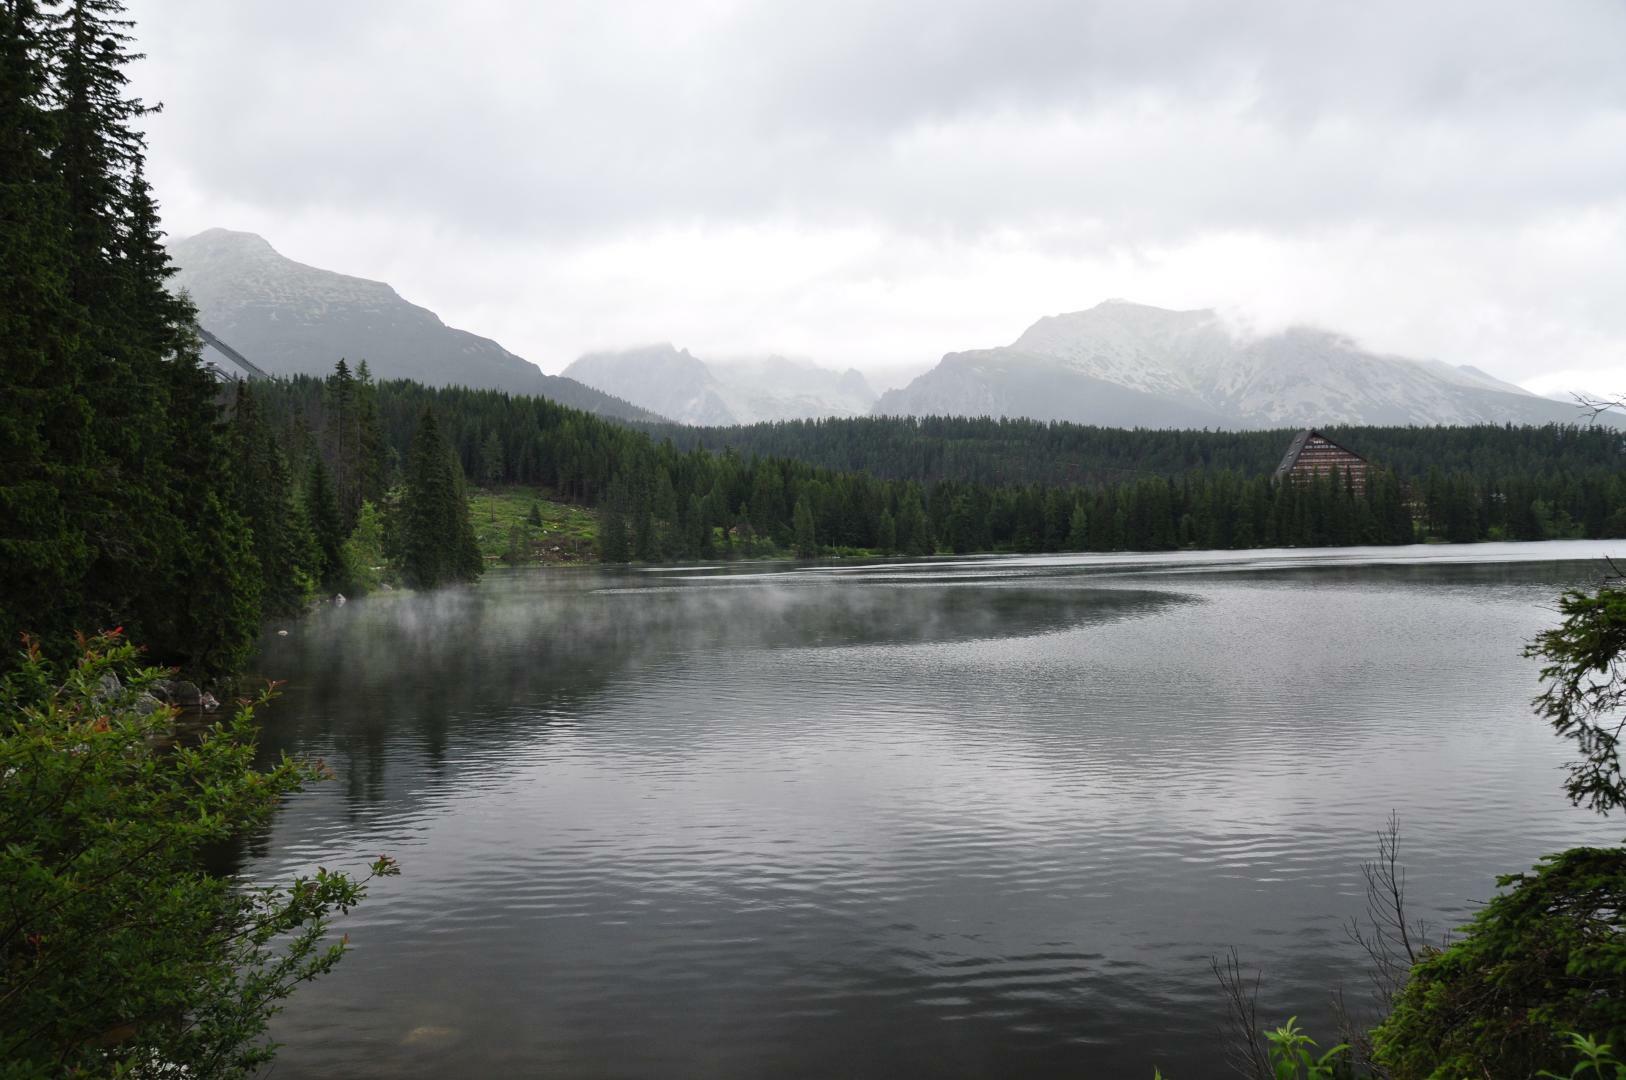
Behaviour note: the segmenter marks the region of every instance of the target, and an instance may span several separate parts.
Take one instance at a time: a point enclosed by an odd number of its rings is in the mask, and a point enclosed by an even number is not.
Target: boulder
[[[96,701],[101,702],[109,700],[117,696],[123,692],[123,686],[117,675],[111,672],[106,672],[100,678],[93,696]]]
[[[151,685],[151,692],[167,703],[181,706],[194,707],[200,705],[203,695],[201,690],[192,682],[179,679],[160,679]]]

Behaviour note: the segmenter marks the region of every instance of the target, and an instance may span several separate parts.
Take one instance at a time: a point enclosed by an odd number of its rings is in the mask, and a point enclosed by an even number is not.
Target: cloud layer
[[[1218,306],[1261,326],[1308,320],[1351,333],[1372,347],[1472,364],[1542,389],[1626,389],[1626,64],[1626,8],[1616,3],[958,3],[342,3],[143,0],[131,6],[146,60],[136,87],[168,107],[151,122],[152,174],[177,235],[214,225],[254,229],[300,260],[391,281],[407,296],[555,371],[585,349],[671,338],[703,355],[792,351],[835,365],[927,364],[945,350],[1009,342],[1034,318],[1120,296],[1173,306]]]

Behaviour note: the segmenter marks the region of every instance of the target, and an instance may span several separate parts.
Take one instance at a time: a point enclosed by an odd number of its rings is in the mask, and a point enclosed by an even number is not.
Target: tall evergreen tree
[[[46,42],[51,28],[31,1],[15,0],[0,5],[0,344],[5,356],[4,393],[0,393],[0,657],[13,654],[20,631],[31,630],[51,644],[67,643],[87,602],[81,586],[93,553],[82,524],[85,498],[95,484],[93,414],[84,382],[86,313],[70,294],[68,208],[60,174],[50,160],[57,128],[48,101]]]
[[[891,511],[883,508],[880,515],[874,547],[883,554],[889,554],[896,550],[897,542],[896,523]]]
[[[330,593],[342,591],[346,586],[343,547],[347,532],[343,527],[342,516],[333,481],[321,456],[313,455],[303,494],[304,511],[320,557],[319,580],[324,591]]]
[[[818,554],[818,550],[813,513],[806,495],[797,500],[793,514],[793,549],[798,558],[811,558]]]
[[[440,431],[433,412],[427,408],[422,412],[411,446],[402,500],[401,551],[403,577],[415,588],[431,588],[445,583],[476,578],[482,569],[459,470]]]
[[[504,455],[501,437],[495,429],[488,433],[482,446],[480,468],[481,482],[487,486],[495,486],[501,483],[504,475]]]
[[[131,26],[117,0],[75,0],[45,19],[29,0],[8,0],[0,9],[0,331],[9,364],[0,421],[0,580],[6,598],[0,628],[8,639],[23,628],[44,634],[48,646],[64,646],[70,632],[120,624],[158,660],[216,671],[254,631],[258,572],[239,558],[248,537],[235,509],[214,383],[199,369],[192,309],[165,288],[170,268],[142,164],[143,144],[136,122],[151,109],[125,93]],[[209,589],[229,590],[214,599],[229,624],[207,628],[196,607]]]
[[[335,499],[345,533],[352,529],[365,494],[362,482],[364,468],[361,455],[362,445],[357,384],[344,358],[339,358],[332,373],[326,380],[326,419],[323,451],[331,469]]]
[[[261,572],[261,598],[265,613],[283,615],[296,613],[306,600],[302,579],[314,568],[300,566],[304,544],[299,532],[304,519],[294,500],[294,491],[285,457],[249,383],[238,382],[232,417],[232,449],[236,509],[249,526],[253,551]]]
[[[356,422],[359,440],[359,484],[363,499],[377,503],[382,499],[392,480],[391,450],[381,424],[377,401],[377,390],[365,359],[357,365],[354,385]]]

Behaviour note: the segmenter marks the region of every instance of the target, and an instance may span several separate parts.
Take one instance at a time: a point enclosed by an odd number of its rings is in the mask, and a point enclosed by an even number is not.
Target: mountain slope
[[[1170,395],[1059,367],[1049,358],[1013,347],[946,354],[938,366],[901,389],[884,393],[874,407],[874,416],[915,416],[1020,417],[1119,427],[1196,428],[1225,426],[1225,415],[1183,395]]]
[[[707,363],[667,343],[584,355],[565,369],[565,375],[688,425],[721,426],[779,420],[866,415],[877,396],[856,370],[839,372],[779,356]]]
[[[617,351],[584,354],[565,369],[564,375],[682,423],[725,426],[739,422],[718,393],[718,385],[704,364],[686,351],[664,343]]]
[[[433,312],[404,300],[387,284],[307,266],[280,255],[263,238],[251,233],[212,229],[170,245],[169,252],[178,269],[170,287],[187,292],[198,307],[200,325],[272,375],[325,375],[342,356],[354,365],[365,358],[376,378],[410,378],[432,386],[458,385],[545,396],[564,404],[616,419],[649,421],[661,418],[573,380],[548,375],[491,340],[444,324]]]
[[[1471,368],[1366,352],[1344,336],[1303,326],[1251,339],[1234,334],[1213,311],[1172,311],[1120,301],[1109,301],[1085,311],[1040,319],[1008,347],[947,355],[939,365],[904,388],[883,395],[874,409],[876,415],[960,415],[1021,416],[1130,427],[1209,426],[1240,428],[1342,424],[1441,424],[1578,422],[1581,418],[1574,407],[1542,398]]]

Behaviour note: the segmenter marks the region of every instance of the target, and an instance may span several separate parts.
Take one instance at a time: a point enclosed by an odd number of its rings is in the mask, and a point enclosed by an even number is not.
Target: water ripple
[[[1328,989],[1362,977],[1341,925],[1363,905],[1361,868],[1392,808],[1401,815],[1417,913],[1442,924],[1462,921],[1501,873],[1560,846],[1617,839],[1558,795],[1563,749],[1528,712],[1534,673],[1519,647],[1552,619],[1550,597],[1594,572],[1587,563],[1421,565],[1425,553],[1398,551],[1382,566],[1356,552],[919,561],[883,565],[495,575],[475,591],[349,604],[266,644],[259,663],[291,684],[269,713],[265,751],[325,756],[339,779],[298,797],[241,857],[248,876],[275,881],[317,865],[356,866],[386,850],[405,865],[345,922],[356,950],[332,977],[301,992],[278,1022],[279,1076],[1061,1075],[1165,1072],[1208,1076],[1221,1012],[1207,958],[1233,944],[1266,970],[1265,1013],[1327,1027]]]

